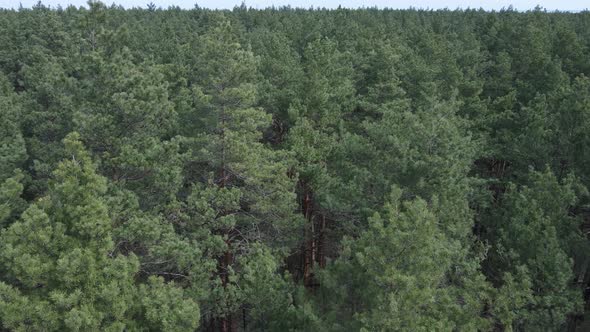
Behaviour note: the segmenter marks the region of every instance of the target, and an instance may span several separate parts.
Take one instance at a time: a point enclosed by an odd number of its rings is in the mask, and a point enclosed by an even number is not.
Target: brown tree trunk
[[[307,222],[304,233],[304,242],[302,250],[302,276],[304,286],[308,289],[313,289],[317,286],[317,282],[314,277],[314,266],[317,261],[320,267],[325,266],[323,254],[322,250],[324,237],[323,234],[325,226],[325,217],[316,214],[314,210],[313,195],[309,188],[305,183],[301,183],[303,190],[301,205],[303,213]]]
[[[303,280],[305,287],[310,287],[312,284],[312,272],[314,259],[314,239],[313,214],[313,208],[312,197],[310,192],[304,184],[304,192],[302,204],[303,213],[307,221],[307,224],[305,228],[305,239],[303,251]]]
[[[221,320],[220,327],[220,332],[229,332],[228,327],[228,322],[227,317],[224,317],[219,320]]]
[[[220,260],[218,273],[222,283],[222,287],[226,288],[229,283],[229,267],[233,262],[233,255],[231,251],[231,242],[232,228],[224,232],[227,237],[226,244],[227,248]],[[221,163],[219,171],[219,177],[220,177],[218,186],[221,188],[225,188],[228,180],[228,176],[225,163],[226,159],[225,128],[225,107],[222,105],[221,120],[221,132],[220,134],[222,143],[221,146]],[[219,332],[236,332],[238,324],[233,314],[227,313],[223,317],[219,318]]]
[[[321,268],[325,268],[326,262],[325,258],[326,234],[325,235],[326,227],[326,219],[324,215],[322,215],[321,218],[316,248],[317,248],[317,261],[320,267]]]
[[[238,323],[234,316],[234,315],[231,314],[219,319],[220,320],[219,329],[220,332],[237,332],[238,330]]]
[[[229,283],[229,275],[228,271],[233,259],[231,251],[229,239],[225,242],[228,248],[224,253],[220,260],[219,264],[218,273],[222,283],[222,287],[226,288]],[[237,327],[234,328],[235,324],[234,320],[231,314],[226,314],[226,315],[217,319],[220,332],[232,332],[237,331]]]

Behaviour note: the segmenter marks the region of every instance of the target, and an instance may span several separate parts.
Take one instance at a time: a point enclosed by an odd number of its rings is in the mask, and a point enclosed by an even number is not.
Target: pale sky
[[[341,5],[348,8],[369,7],[376,6],[380,8],[384,7],[405,9],[410,7],[435,9],[444,8],[454,9],[459,8],[483,8],[488,10],[506,8],[511,5],[518,10],[524,10],[533,9],[537,4],[551,11],[555,10],[568,11],[578,11],[590,8],[590,1],[584,0],[464,0],[337,0],[246,0],[246,6],[261,9],[272,5],[277,6],[290,5],[294,7],[320,7],[335,8]],[[114,3],[128,8],[135,7],[141,7],[145,8],[148,3],[153,2],[156,6],[164,8],[173,5],[183,8],[193,8],[196,2],[200,7],[229,9],[241,4],[242,0],[115,0],[102,0],[108,5]],[[0,8],[19,8],[19,3],[28,8],[37,3],[37,0],[0,0]],[[65,7],[70,4],[77,6],[85,5],[87,0],[43,0],[43,4],[54,7],[58,5]]]

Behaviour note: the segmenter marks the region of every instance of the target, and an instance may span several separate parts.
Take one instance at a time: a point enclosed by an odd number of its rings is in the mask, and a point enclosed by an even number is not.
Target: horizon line
[[[264,7],[255,6],[248,6],[244,0],[240,5],[237,4],[232,7],[222,7],[202,6],[195,2],[192,7],[183,6],[171,4],[166,7],[149,2],[142,6],[138,5],[127,6],[113,2],[110,4],[104,1],[96,1],[104,3],[108,9],[121,8],[125,10],[149,10],[152,4],[154,10],[168,10],[172,9],[191,10],[195,10],[204,9],[214,11],[233,11],[238,9],[242,9],[260,11],[282,9],[304,10],[315,11],[328,11],[345,9],[350,10],[361,10],[376,9],[380,10],[435,11],[481,11],[490,12],[513,11],[523,13],[537,11],[542,11],[550,13],[582,13],[590,10],[590,7],[574,9],[551,9],[538,5],[532,8],[520,9],[512,5],[504,6],[500,8],[468,7],[458,6],[452,10],[450,7],[422,7],[418,6],[400,7],[392,7],[375,5],[371,6],[367,6],[363,5],[354,7],[340,4],[337,6],[303,6],[287,4],[281,5],[276,5],[272,4]],[[65,9],[73,7],[77,9],[83,8],[88,9],[87,4],[77,5],[70,3],[65,5],[61,4],[54,5],[48,4],[44,4],[43,1],[39,1],[31,6],[23,6],[21,1],[18,6],[4,6],[0,5],[0,10],[31,10],[39,6],[45,8],[52,10],[56,10]]]

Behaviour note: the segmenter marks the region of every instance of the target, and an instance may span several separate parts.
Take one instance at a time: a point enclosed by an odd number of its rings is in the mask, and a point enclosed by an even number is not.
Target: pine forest
[[[255,10],[244,4],[231,10],[148,6],[129,9],[92,0],[82,7],[51,7],[40,3],[31,8],[0,9],[0,331],[192,331],[215,332],[271,331],[410,331],[590,331],[590,12],[551,12],[539,7],[532,10],[417,10],[273,7]]]

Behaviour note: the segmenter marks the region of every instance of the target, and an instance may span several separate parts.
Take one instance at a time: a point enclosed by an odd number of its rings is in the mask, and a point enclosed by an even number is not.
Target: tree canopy
[[[248,8],[245,4],[230,10],[158,8],[154,5],[129,9],[92,0],[84,7],[51,8],[40,3],[31,8],[0,11],[0,331],[576,331],[588,312],[590,279],[590,12],[548,12],[540,8],[528,11],[347,9]]]

